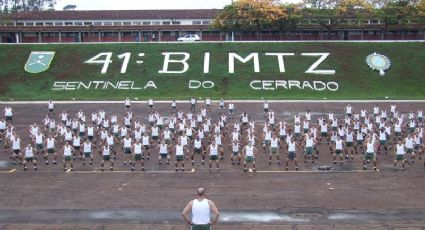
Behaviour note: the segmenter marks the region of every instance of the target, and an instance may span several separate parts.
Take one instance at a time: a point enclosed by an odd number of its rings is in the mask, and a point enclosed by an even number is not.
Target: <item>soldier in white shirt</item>
[[[398,162],[401,162],[402,166],[402,170],[405,170],[405,159],[406,149],[404,144],[403,141],[400,140],[395,146],[394,151],[395,155],[394,166],[394,170],[396,171],[398,170],[397,165]]]
[[[187,151],[185,147],[181,142],[179,138],[177,141],[177,144],[174,146],[173,151],[175,155],[175,163],[176,171],[179,171],[178,165],[181,164],[181,171],[184,171],[184,167],[185,153],[187,153]]]
[[[239,144],[238,140],[233,140],[232,144],[229,145],[229,147],[231,151],[232,152],[230,157],[232,162],[232,165],[236,165],[234,164],[240,165],[241,158],[240,147],[240,142]]]
[[[61,150],[62,153],[63,151],[64,159],[64,170],[65,172],[68,171],[68,167],[67,169],[68,163],[70,166],[70,171],[73,171],[73,153],[74,149],[73,148],[69,143],[70,142],[66,141],[64,146]]]
[[[160,144],[157,147],[157,148],[159,151],[158,165],[162,165],[162,161],[163,159],[167,159],[167,165],[171,164],[170,163],[169,147],[170,146],[166,144],[164,140],[162,140]]]
[[[83,166],[85,166],[85,160],[86,158],[90,158],[90,160],[89,164],[92,165],[93,163],[94,158],[93,157],[93,146],[87,138],[84,143],[83,143],[81,147],[83,150]]]
[[[7,123],[12,123],[13,121],[13,110],[10,106],[6,106],[3,111],[4,111],[4,113],[5,119]]]
[[[123,146],[124,160],[124,167],[127,163],[127,160],[129,160],[130,165],[132,165],[132,161],[131,157],[132,153],[132,140],[128,134],[127,134],[125,138],[121,141]]]
[[[57,157],[57,156],[55,148],[56,142],[57,142],[55,138],[51,135],[49,135],[45,142],[45,145],[47,149],[47,151],[44,157],[45,161],[46,161],[45,164],[48,165],[49,165],[49,156],[52,155],[54,156],[53,164],[56,165]]]
[[[144,164],[143,146],[141,142],[140,144],[140,140],[136,140],[132,147],[133,151],[133,161],[134,159],[131,169],[131,171],[134,171],[136,166],[136,163],[139,162],[140,162],[141,166],[141,171],[145,171]]]
[[[27,163],[33,163],[34,165],[34,170],[37,171],[37,163],[34,155],[35,151],[31,144],[28,144],[27,147],[25,147],[23,151],[24,157],[23,165],[24,167],[24,171],[28,170],[27,169]]]
[[[50,115],[54,115],[52,116],[56,115],[54,113],[54,106],[55,106],[53,101],[51,100],[49,100],[48,105],[49,116]]]
[[[193,167],[195,163],[195,158],[194,160],[195,155],[202,156],[202,159],[201,164],[204,165],[205,161],[205,148],[202,139],[201,139],[198,134],[193,142],[193,152],[191,157],[192,163],[192,167]]]
[[[130,109],[131,107],[131,101],[128,97],[125,99],[124,106],[125,104],[125,109]]]
[[[248,141],[248,143],[244,148],[242,151],[244,155],[244,172],[248,172],[248,169],[247,164],[251,163],[252,165],[252,171],[255,172],[256,172],[256,163],[255,158],[258,151],[257,150],[251,141]]]
[[[114,169],[114,162],[110,155],[111,154],[110,147],[107,142],[106,144],[102,146],[100,150],[100,154],[102,155],[101,165],[101,169],[102,173],[104,170],[104,166],[105,162],[109,162],[110,164],[110,171],[113,171]]]

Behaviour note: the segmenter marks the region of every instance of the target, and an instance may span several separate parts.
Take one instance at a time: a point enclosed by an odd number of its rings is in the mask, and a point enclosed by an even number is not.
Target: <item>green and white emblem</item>
[[[35,51],[30,53],[30,55],[25,66],[25,71],[35,74],[43,72],[49,69],[51,63],[54,57],[55,53],[56,52],[50,51],[45,51],[41,52],[39,51]]]
[[[376,52],[367,57],[366,60],[366,61],[370,68],[374,70],[378,70],[380,72],[380,76],[384,76],[385,75],[385,71],[389,69],[391,65],[391,62],[387,56],[381,54],[377,54]]]

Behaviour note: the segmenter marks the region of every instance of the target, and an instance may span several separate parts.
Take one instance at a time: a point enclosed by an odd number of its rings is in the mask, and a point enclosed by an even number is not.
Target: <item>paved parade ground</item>
[[[12,164],[8,154],[4,154],[1,146],[0,165],[0,229],[136,229],[169,230],[189,229],[181,218],[181,212],[188,201],[194,199],[197,187],[206,187],[208,198],[214,201],[221,212],[219,223],[214,230],[253,229],[269,230],[280,229],[425,229],[425,173],[423,159],[407,166],[405,171],[394,172],[392,165],[394,158],[393,154],[378,154],[378,171],[373,171],[370,164],[367,170],[362,170],[362,154],[356,155],[354,160],[345,161],[344,165],[334,165],[328,147],[323,144],[319,148],[320,154],[317,163],[304,163],[299,154],[299,172],[295,171],[292,164],[289,171],[275,163],[269,167],[267,155],[262,152],[262,147],[257,157],[257,173],[243,173],[243,166],[232,166],[227,148],[224,161],[220,165],[222,171],[210,173],[207,165],[201,165],[198,159],[192,171],[190,159],[186,161],[186,172],[175,172],[173,165],[157,165],[157,152],[152,153],[152,159],[145,162],[146,172],[130,172],[130,167],[122,165],[122,152],[117,156],[115,171],[100,172],[100,157],[96,152],[93,166],[83,166],[81,160],[75,160],[73,172],[63,173],[62,156],[59,152],[59,164],[46,166],[39,160],[39,171],[33,172],[31,164],[25,173],[22,166]],[[290,102],[269,104],[276,113],[276,121],[285,120],[292,124],[294,114],[310,110],[316,123],[319,115],[327,116],[327,112],[333,112],[339,117],[343,117],[346,103]],[[28,127],[34,123],[40,124],[47,111],[47,104],[11,104],[14,111],[14,123],[25,145],[28,141]],[[74,116],[82,108],[87,116],[101,107],[108,113],[116,112],[121,118],[124,111],[124,104],[75,103],[71,104],[55,104],[56,118],[63,109]],[[262,103],[235,103],[236,115],[228,123],[233,123],[242,112],[246,112],[260,124],[264,122]],[[401,114],[425,108],[425,101],[396,103]],[[132,109],[136,117],[146,124],[147,105],[133,103]],[[166,118],[170,112],[170,104],[157,102],[154,107]],[[351,103],[355,112],[365,107],[369,112],[376,103]],[[218,117],[218,107],[215,103],[210,116],[216,121]],[[189,111],[189,103],[177,105],[184,112]],[[378,104],[389,112],[391,102]]]

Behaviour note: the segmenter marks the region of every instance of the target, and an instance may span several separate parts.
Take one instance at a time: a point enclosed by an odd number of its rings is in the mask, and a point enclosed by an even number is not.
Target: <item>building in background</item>
[[[198,10],[146,10],[100,11],[42,11],[18,13],[11,18],[4,20],[0,26],[0,42],[5,43],[49,43],[90,42],[150,42],[175,41],[180,37],[190,34],[198,34],[203,41],[224,41],[232,39],[230,34],[212,28],[212,21],[220,10],[212,9],[200,9]],[[421,40],[425,39],[425,25],[419,24],[386,25],[379,20],[368,19],[345,24],[341,26],[334,26],[330,29],[323,26],[313,19],[304,19],[303,23],[291,29],[267,29],[260,32],[252,31],[235,31],[234,40],[239,41],[272,40]]]

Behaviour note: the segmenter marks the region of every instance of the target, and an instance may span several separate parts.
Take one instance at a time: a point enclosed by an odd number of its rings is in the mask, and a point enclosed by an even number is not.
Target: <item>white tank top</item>
[[[404,149],[404,145],[403,144],[399,145],[401,144],[397,144],[396,150],[396,154],[399,155],[404,155],[405,153]]]
[[[307,140],[306,138],[306,147],[313,147],[314,142],[312,138],[308,138]]]
[[[194,147],[198,149],[200,149],[202,147],[202,143],[201,140],[195,140],[194,143]]]
[[[84,142],[83,149],[85,153],[89,153],[92,152],[92,146],[89,142],[89,144],[85,143]]]
[[[288,145],[288,152],[295,152],[296,150],[296,142],[289,142]]]
[[[143,136],[142,139],[142,144],[145,145],[149,145],[149,137],[147,136]]]
[[[110,154],[110,150],[109,145],[108,147],[104,147],[102,153],[104,156],[109,156]]]
[[[114,144],[114,138],[111,134],[111,136],[109,136],[106,138],[108,145],[113,146]]]
[[[64,156],[71,156],[72,155],[72,151],[71,146],[64,146]]]
[[[271,148],[277,148],[278,146],[278,139],[276,138],[272,138],[271,141]]]
[[[253,157],[254,153],[254,146],[249,147],[251,146],[246,146],[246,156],[251,157]]]
[[[26,147],[25,150],[25,157],[33,157],[34,156],[33,151],[34,150],[30,147]]]
[[[54,149],[55,145],[55,140],[52,138],[53,139],[49,138],[47,140],[47,149]]]
[[[142,145],[140,142],[139,144],[135,144],[134,147],[134,153],[137,154],[141,154],[142,152]]]
[[[161,144],[160,147],[160,154],[167,154],[168,152],[167,145],[163,144]]]
[[[178,144],[176,147],[176,156],[182,156],[183,154],[183,152],[184,146],[182,145],[179,146]]]
[[[367,151],[365,152],[370,153],[374,153],[374,146],[373,142],[369,142],[367,145]]]
[[[215,146],[211,145],[210,148],[210,155],[213,156],[217,156],[218,152],[218,147],[216,144]]]
[[[124,148],[131,148],[131,144],[132,140],[130,139],[124,139]]]
[[[196,225],[205,225],[210,223],[211,221],[210,212],[210,208],[209,203],[207,199],[202,199],[204,200],[200,201],[197,199],[195,199],[192,204],[192,223]]]
[[[335,145],[336,143],[336,150],[342,150],[343,148],[343,141],[341,140],[336,140]]]

